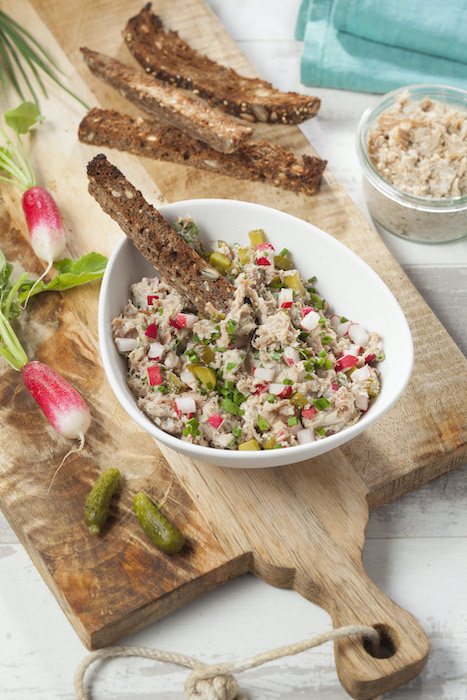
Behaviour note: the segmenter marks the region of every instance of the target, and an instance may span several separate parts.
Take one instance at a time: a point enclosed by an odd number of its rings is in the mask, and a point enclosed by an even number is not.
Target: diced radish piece
[[[199,319],[197,315],[189,313],[178,313],[176,318],[176,322],[179,327],[183,327],[192,328],[193,326]]]
[[[271,259],[273,258],[275,251],[274,247],[268,242],[264,242],[259,244],[255,246],[255,262],[259,265],[271,265]]]
[[[337,335],[341,336],[345,336],[348,332],[348,330],[352,322],[351,321],[347,321],[343,323],[339,323],[336,330]]]
[[[352,355],[358,357],[361,348],[360,346],[355,344],[351,344],[347,350],[346,349],[345,354]]]
[[[318,325],[320,317],[319,313],[311,309],[300,321],[300,327],[307,331],[310,331],[316,328]]]
[[[196,380],[193,374],[190,370],[186,369],[180,373],[180,377],[181,381],[185,383],[186,385],[190,386],[193,380],[197,381]]]
[[[369,336],[367,332],[361,324],[355,323],[351,323],[348,329],[348,334],[352,341],[360,346],[366,346],[369,341]]]
[[[345,355],[340,358],[337,362],[335,366],[335,371],[344,371],[356,365],[358,361],[358,357],[351,355]]]
[[[331,382],[331,387],[333,391],[338,391],[339,387],[333,382]]]
[[[302,417],[310,420],[317,411],[317,410],[314,406],[307,409],[303,409],[301,413]]]
[[[158,385],[162,384],[162,379],[161,370],[159,365],[155,364],[148,367],[147,371],[149,383],[152,386]]]
[[[341,316],[337,314],[332,314],[334,315],[331,315],[329,320],[330,320],[331,325],[334,330],[338,330],[337,329],[341,322]]]
[[[283,359],[291,366],[292,366],[298,363],[300,359],[300,355],[296,349],[291,347],[285,347],[283,354]]]
[[[217,413],[213,413],[208,419],[208,423],[215,428],[218,429],[224,419],[218,414]]]
[[[368,364],[372,362],[376,359],[376,354],[374,353],[369,353],[365,358],[365,364]]]
[[[313,430],[312,428],[302,428],[302,429],[298,431],[296,436],[298,441],[300,444],[304,444],[309,443],[314,441],[314,437]]]
[[[367,380],[371,377],[371,370],[368,365],[364,365],[364,366],[356,370],[352,373],[351,378],[353,382],[359,382]]]
[[[150,338],[156,339],[157,338],[158,328],[156,324],[154,323],[150,323],[147,327],[145,331],[145,335]]]
[[[155,299],[159,299],[159,295],[155,294],[156,295],[147,295],[147,305],[149,306],[153,305]]]
[[[363,412],[367,412],[369,405],[369,399],[368,395],[364,394],[360,394],[356,397],[355,402],[355,407]]]
[[[258,395],[262,393],[267,390],[268,390],[269,386],[269,383],[267,382],[260,384],[255,388],[254,395]]]
[[[191,418],[196,412],[196,405],[195,400],[191,397],[177,397],[174,402],[175,411],[180,419],[182,415],[186,415]]]
[[[291,308],[293,301],[293,288],[284,288],[280,290],[278,300],[281,308]]]
[[[260,243],[255,246],[255,251],[262,251],[269,250],[273,252],[275,252],[275,248],[273,246],[270,242],[262,242],[264,243]]]
[[[305,306],[301,308],[301,312],[303,318],[305,316],[309,313],[314,310],[313,307],[311,307]]]
[[[125,353],[130,352],[136,348],[137,342],[137,338],[120,338],[115,338],[115,342],[117,349],[120,353]]]
[[[254,376],[256,380],[268,382],[272,381],[275,377],[276,373],[276,369],[272,368],[256,367],[254,370]]]
[[[276,383],[272,383],[269,388],[270,392],[280,398],[287,398],[291,396],[293,392],[292,386],[284,384]]]
[[[169,319],[170,326],[171,324],[175,329],[179,330],[181,327],[177,320],[171,319]]]
[[[157,360],[161,359],[165,348],[163,344],[159,342],[154,342],[150,344],[149,349],[147,354],[148,358]]]

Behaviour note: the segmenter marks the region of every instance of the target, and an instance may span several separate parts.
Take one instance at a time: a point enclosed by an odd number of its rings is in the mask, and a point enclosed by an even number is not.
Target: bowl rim
[[[363,171],[373,186],[383,194],[396,201],[403,206],[432,213],[454,213],[461,212],[467,208],[467,194],[451,198],[435,198],[416,195],[407,192],[397,187],[384,178],[373,164],[368,154],[366,139],[370,125],[382,112],[394,105],[398,96],[406,92],[412,97],[420,99],[427,95],[436,99],[442,96],[449,96],[456,101],[463,102],[467,114],[467,90],[443,84],[413,84],[415,85],[402,86],[380,96],[378,100],[364,111],[358,123],[356,135],[356,150]]]
[[[235,468],[259,468],[283,466],[302,462],[330,451],[349,441],[371,426],[395,404],[405,390],[412,372],[414,360],[413,342],[409,325],[401,308],[391,291],[375,271],[360,257],[337,239],[313,224],[288,213],[265,205],[239,200],[216,198],[195,198],[175,202],[159,206],[158,210],[164,217],[179,209],[186,209],[193,206],[218,205],[232,208],[245,207],[272,211],[277,216],[315,229],[315,234],[329,238],[332,245],[339,247],[352,257],[357,264],[365,268],[374,281],[391,299],[400,322],[400,329],[404,337],[404,343],[407,350],[406,364],[401,370],[401,380],[398,388],[380,409],[377,405],[354,424],[339,432],[324,439],[282,450],[238,451],[227,450],[188,443],[162,430],[137,406],[135,396],[132,401],[121,387],[122,374],[116,363],[112,361],[111,355],[117,353],[110,329],[110,324],[106,312],[105,301],[111,281],[113,267],[121,254],[125,254],[125,248],[134,250],[143,258],[126,234],[122,236],[111,252],[101,284],[98,311],[98,334],[101,357],[107,379],[114,394],[122,407],[133,420],[156,440],[178,452],[200,461],[224,467]],[[253,456],[254,465],[245,464]]]

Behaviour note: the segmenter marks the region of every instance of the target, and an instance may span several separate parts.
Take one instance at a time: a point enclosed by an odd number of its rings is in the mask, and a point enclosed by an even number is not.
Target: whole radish
[[[32,361],[21,368],[24,385],[40,407],[51,424],[63,437],[71,439],[79,439],[80,443],[78,447],[70,450],[66,453],[54,474],[48,489],[49,493],[56,476],[65,461],[70,454],[81,451],[84,447],[85,435],[90,425],[91,417],[88,407],[79,393],[58,373],[47,365],[38,361]]]
[[[84,437],[90,425],[91,417],[88,407],[79,393],[58,373],[47,365],[38,361],[31,361],[21,369],[24,385],[36,401],[53,427],[65,438],[80,440],[80,446],[84,444]]]
[[[53,264],[64,251],[66,243],[65,231],[57,205],[49,192],[43,188],[36,185],[35,175],[28,156],[21,140],[21,135],[27,133],[31,127],[43,119],[36,105],[29,102],[23,102],[19,107],[4,114],[5,123],[16,133],[17,142],[16,146],[6,132],[0,126],[0,134],[3,138],[4,146],[0,150],[0,170],[7,175],[0,175],[0,179],[9,182],[19,188],[23,193],[22,204],[33,250],[40,259],[47,263],[47,268],[40,279],[44,277],[50,270]]]
[[[22,198],[22,206],[29,232],[31,245],[37,257],[48,264],[47,273],[53,264],[62,254],[66,246],[66,236],[60,213],[54,200],[48,191],[38,186],[33,186],[25,191]]]

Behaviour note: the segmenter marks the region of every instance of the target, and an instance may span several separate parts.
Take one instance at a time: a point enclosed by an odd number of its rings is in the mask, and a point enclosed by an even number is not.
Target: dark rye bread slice
[[[243,141],[252,135],[252,129],[229,118],[175,87],[168,85],[145,73],[141,69],[128,66],[115,59],[83,47],[81,51],[85,61],[92,73],[119,91],[122,96],[134,103],[144,111],[162,121],[179,129],[193,138],[203,140],[213,148],[225,153],[230,153],[236,150]]]
[[[326,162],[317,157],[304,155],[299,159],[291,152],[267,141],[248,141],[240,146],[235,153],[228,155],[220,153],[200,141],[192,139],[178,130],[155,121],[129,117],[113,110],[93,108],[83,119],[79,126],[78,135],[81,142],[98,146],[113,148],[149,158],[181,164],[245,180],[260,181],[286,189],[311,195],[319,185]]]
[[[165,31],[160,18],[150,10],[152,3],[148,3],[137,15],[129,20],[123,32],[123,36],[132,54],[145,71],[166,82],[191,91],[228,113],[235,115],[249,121],[274,122],[298,124],[316,115],[320,106],[319,98],[292,92],[280,92],[265,80],[242,76],[235,71],[212,60],[193,49],[172,30]]]
[[[177,234],[164,218],[125,177],[103,154],[99,154],[90,161],[87,167],[89,183],[88,190],[104,211],[114,219],[147,260],[151,262],[166,281],[189,300],[199,312],[207,313],[227,311],[233,299],[235,287],[207,262]]]

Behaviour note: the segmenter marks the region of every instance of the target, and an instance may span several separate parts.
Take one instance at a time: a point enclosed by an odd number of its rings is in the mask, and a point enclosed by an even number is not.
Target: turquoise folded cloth
[[[449,0],[441,5],[439,0],[365,0],[302,0],[296,25],[296,38],[304,41],[301,59],[301,80],[305,85],[336,88],[367,92],[383,93],[404,85],[436,83],[467,89],[467,0]]]

